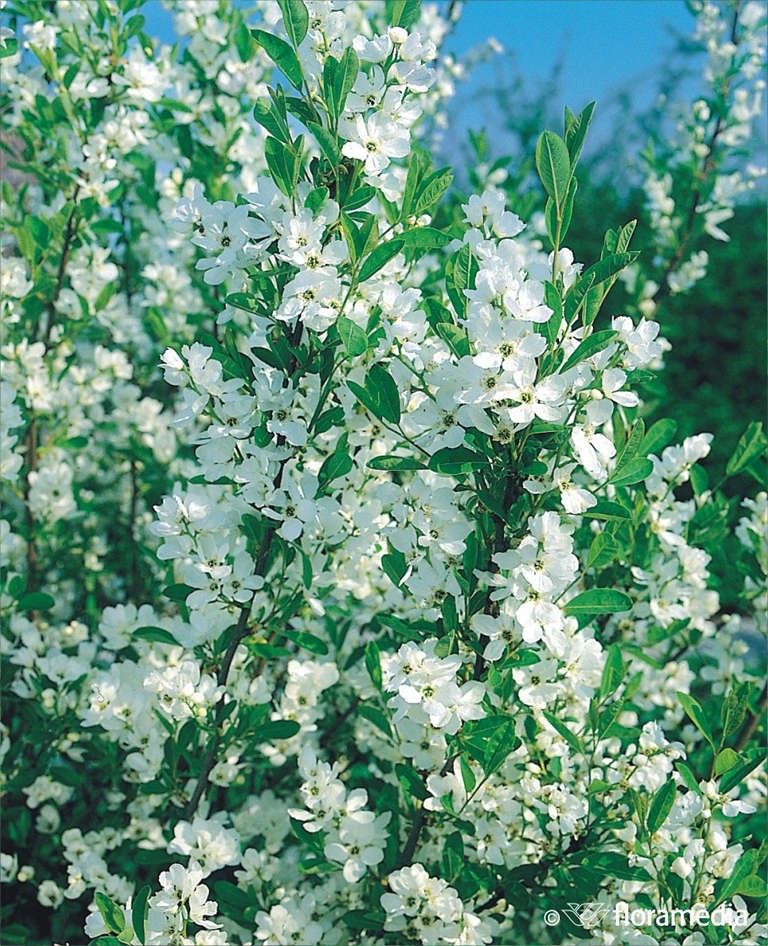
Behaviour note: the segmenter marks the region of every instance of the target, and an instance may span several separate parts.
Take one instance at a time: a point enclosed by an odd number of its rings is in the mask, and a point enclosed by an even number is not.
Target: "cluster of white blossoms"
[[[3,272],[0,479],[10,504],[0,526],[3,665],[10,709],[0,740],[11,849],[1,868],[20,896],[14,938],[75,940],[80,924],[97,944],[373,943],[383,937],[452,945],[546,940],[542,905],[614,897],[633,907],[662,895],[735,905],[762,889],[747,820],[765,799],[751,737],[760,676],[741,635],[748,618],[720,612],[721,567],[716,550],[733,511],[703,477],[709,434],[676,445],[666,420],[646,427],[638,386],[667,348],[657,322],[597,314],[612,282],[629,263],[632,226],[608,232],[602,260],[582,265],[558,235],[551,253],[491,184],[461,202],[448,193],[452,176],[414,145],[450,91],[456,64],[440,50],[452,24],[435,5],[331,0],[169,1],[180,46],[154,47],[132,1],[32,3],[3,63],[9,128],[28,181],[4,198]],[[766,493],[742,506],[731,599],[745,613],[764,602]],[[589,108],[548,145],[561,151],[544,187],[570,187]],[[757,56],[755,9],[748,3],[743,42]],[[618,941],[609,919],[592,933],[607,946]],[[764,929],[754,916],[747,937],[727,942],[757,942]],[[657,188],[660,213],[673,197],[665,182]],[[711,191],[718,208],[728,197],[727,181]],[[636,935],[647,946],[661,941],[650,927]]]
[[[338,777],[338,767],[318,760],[313,750],[308,747],[302,750],[298,760],[298,770],[304,780],[299,789],[306,809],[288,809],[288,815],[302,823],[304,828],[311,833],[323,832],[325,857],[329,860],[343,865],[343,877],[350,885],[360,881],[368,870],[381,863],[384,855],[383,842],[386,837],[384,829],[391,819],[391,812],[385,812],[377,816],[367,808],[368,794],[364,789],[355,789],[349,792]]]
[[[158,881],[160,890],[149,899],[144,930],[144,942],[149,946],[164,946],[168,944],[193,943],[197,946],[225,946],[227,939],[220,926],[210,919],[217,912],[217,903],[208,899],[209,887],[200,882],[205,875],[194,861],[187,867],[175,863],[166,871],[160,873]],[[85,925],[86,933],[93,938],[110,932],[100,911],[93,911],[89,915]],[[121,912],[124,928],[132,930],[133,916],[131,900]],[[185,934],[190,922],[201,928],[192,941]],[[139,942],[134,931],[134,937],[130,942]]]
[[[463,660],[457,653],[442,657],[435,653],[439,643],[435,637],[422,642],[403,644],[395,654],[383,658],[381,664],[383,690],[394,695],[386,703],[393,711],[392,720],[401,738],[400,751],[420,768],[434,768],[437,759],[443,759],[445,750],[445,735],[454,735],[465,721],[482,718],[486,713],[480,703],[485,695],[485,684],[479,681],[457,682],[457,674],[462,670]]]
[[[492,930],[490,926],[470,911],[466,911],[455,889],[449,886],[444,879],[431,877],[421,864],[416,863],[389,875],[387,881],[390,891],[381,895],[381,904],[386,912],[385,930],[403,934],[409,939],[429,946],[440,943],[478,945],[488,943],[492,941]]]
[[[745,583],[745,593],[754,603],[755,618],[762,632],[768,633],[768,493],[761,491],[752,499],[747,498],[743,501],[744,515],[736,526],[735,533],[741,544],[755,555],[759,578],[747,576]],[[760,581],[763,576],[767,581]]]
[[[633,284],[640,268],[628,275],[640,297],[638,309],[646,315],[654,314],[660,292],[686,293],[707,273],[708,257],[706,250],[676,252],[683,239],[694,228],[713,239],[724,241],[731,239],[723,226],[732,218],[738,198],[754,188],[767,169],[754,163],[734,170],[725,159],[732,148],[742,147],[752,136],[754,123],[763,114],[765,86],[764,67],[766,52],[766,6],[755,0],[738,5],[717,3],[712,0],[696,0],[690,5],[697,18],[691,41],[703,56],[704,97],[677,107],[676,124],[669,141],[659,143],[647,154],[646,209],[656,240],[656,274],[639,285]],[[668,104],[662,98],[660,108]]]

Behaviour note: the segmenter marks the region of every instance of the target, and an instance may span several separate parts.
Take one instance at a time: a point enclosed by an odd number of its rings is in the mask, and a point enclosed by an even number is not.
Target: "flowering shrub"
[[[661,365],[665,345],[657,323],[610,312],[610,287],[633,262],[634,221],[606,230],[601,259],[577,263],[566,243],[592,104],[540,137],[534,160],[545,198],[545,236],[530,231],[492,184],[464,199],[451,194],[452,171],[432,166],[423,117],[438,115],[456,66],[438,51],[451,23],[419,3],[257,2],[246,8],[192,1],[174,5],[182,47],[154,51],[133,1],[47,4],[17,1],[22,51],[4,34],[8,145],[21,176],[4,184],[3,476],[9,509],[3,521],[5,879],[15,886],[2,923],[8,944],[88,938],[96,944],[445,943],[616,942],[754,943],[767,933],[757,809],[764,804],[759,738],[766,697],[741,629],[754,613],[764,635],[767,505],[762,428],[750,424],[719,483],[708,482],[709,433],[676,442],[673,422],[648,418],[635,388]],[[735,475],[750,476],[762,491],[738,504],[721,489]],[[689,910],[672,939],[647,916],[650,910]],[[726,587],[739,609],[723,614],[718,595]],[[696,911],[719,909],[719,922],[700,926]],[[717,572],[712,553],[726,546],[727,570]],[[647,920],[627,927],[617,917],[641,912]]]

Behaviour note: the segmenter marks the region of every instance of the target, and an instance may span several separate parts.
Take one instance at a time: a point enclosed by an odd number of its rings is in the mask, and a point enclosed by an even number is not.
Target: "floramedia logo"
[[[567,907],[562,909],[562,913],[566,915],[572,922],[587,929],[591,928],[606,916],[611,908],[608,903],[590,902],[581,904],[575,903],[568,903]]]
[[[711,925],[716,927],[739,928],[748,924],[748,913],[743,910],[738,910],[724,904],[717,907],[710,912],[700,904],[691,908],[681,909],[676,908],[658,910],[650,908],[630,908],[627,903],[622,902],[612,905],[598,902],[576,903],[570,902],[559,910],[548,910],[544,915],[544,922],[549,926],[557,926],[564,916],[576,925],[588,930],[597,926],[611,913],[612,924],[619,927],[631,926],[638,929],[654,926],[660,928],[697,928]]]

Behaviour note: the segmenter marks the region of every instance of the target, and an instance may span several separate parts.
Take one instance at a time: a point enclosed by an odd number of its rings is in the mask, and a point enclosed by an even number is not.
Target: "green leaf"
[[[562,217],[560,238],[563,239],[569,229],[572,218],[578,184],[577,178],[572,176],[562,209]]]
[[[562,210],[572,173],[570,158],[566,144],[556,133],[549,131],[544,131],[540,137],[537,144],[535,154],[535,160],[537,171],[546,192],[553,201],[558,211]]]
[[[359,72],[359,61],[356,53],[353,47],[349,46],[344,52],[340,61],[340,68],[337,75],[338,91],[338,96],[341,110],[343,110],[348,93],[352,90]]]
[[[740,886],[748,877],[752,876],[757,866],[757,849],[749,848],[742,854],[733,867],[729,876],[717,884],[715,891],[715,905],[718,905],[736,893]]]
[[[408,163],[407,173],[401,200],[400,220],[406,220],[413,215],[413,209],[415,205],[416,191],[420,187],[426,173],[431,165],[428,157],[424,151],[417,147],[412,150]]]
[[[381,364],[374,364],[368,373],[366,380],[366,389],[373,394],[379,407],[377,415],[395,425],[399,424],[401,415],[400,398],[396,383],[389,372]]]
[[[600,520],[626,520],[631,518],[631,513],[623,506],[617,503],[605,500],[607,501],[600,501],[594,506],[586,510],[582,515],[586,518],[592,518]]]
[[[389,14],[388,19],[391,26],[400,26],[407,30],[409,29],[416,23],[420,16],[421,0],[391,0],[387,5]]]
[[[284,630],[283,635],[303,649],[316,654],[323,655],[327,655],[329,651],[328,645],[322,639],[315,635],[305,631],[292,631]]]
[[[487,716],[479,720],[473,720],[468,722],[462,727],[460,737],[461,744],[473,759],[481,764],[486,772],[488,771],[485,767],[495,752],[496,743],[495,738],[500,734],[504,738],[504,734],[509,732],[509,724],[514,725],[514,719],[509,715]]]
[[[637,456],[641,444],[645,436],[645,426],[644,422],[640,417],[633,425],[620,452],[617,457],[614,475],[620,472],[621,468],[623,467]]]
[[[227,881],[218,881],[213,884],[213,890],[217,902],[237,911],[242,914],[253,904],[253,899],[246,891]]]
[[[353,467],[353,460],[349,453],[348,442],[348,436],[345,432],[339,440],[333,453],[325,459],[318,472],[318,479],[319,489],[323,490],[326,486],[335,480],[346,475]]]
[[[582,753],[582,746],[577,736],[571,731],[567,725],[551,713],[547,711],[542,711],[545,718],[550,724],[565,740],[570,747],[578,753]]]
[[[391,581],[398,588],[406,573],[407,566],[404,554],[396,550],[392,549],[389,553],[382,556],[381,564],[384,572]]]
[[[562,323],[563,315],[563,305],[560,292],[551,282],[545,281],[545,303],[551,309],[553,313],[549,320],[544,324],[544,328],[549,346],[553,347],[558,335],[559,330]]]
[[[395,768],[395,772],[399,782],[404,789],[406,793],[420,799],[424,799],[428,797],[429,793],[425,786],[423,779],[411,765],[406,763],[396,763]]]
[[[596,103],[593,101],[586,106],[576,118],[566,108],[565,135],[565,142],[568,150],[571,166],[575,168],[581,153],[584,142],[595,108]]]
[[[297,734],[300,730],[300,724],[294,720],[273,720],[267,722],[261,723],[257,728],[256,734],[261,741],[267,741],[288,739]]]
[[[470,353],[470,346],[466,330],[455,325],[449,322],[439,322],[435,327],[436,334],[445,341],[453,353],[458,359]]]
[[[320,186],[313,189],[307,196],[305,202],[305,206],[315,215],[328,198],[329,194],[329,189],[324,186]]]
[[[388,737],[392,738],[392,729],[386,716],[379,708],[366,704],[362,704],[358,706],[357,712],[372,723]]]
[[[709,478],[705,469],[696,463],[690,470],[690,481],[693,491],[696,496],[702,496],[704,492],[708,489],[709,483]]]
[[[752,758],[740,765],[730,770],[722,776],[720,784],[720,791],[726,793],[738,785],[749,774],[762,763],[763,759],[762,755],[758,752],[756,756]]]
[[[465,865],[463,838],[461,832],[453,832],[444,840],[441,861],[441,877],[448,881],[452,881],[459,876]]]
[[[358,326],[355,322],[341,315],[337,320],[336,325],[340,337],[345,350],[349,356],[358,356],[363,354],[367,350],[368,340],[365,331]]]
[[[359,61],[354,50],[351,46],[346,49],[340,61],[329,55],[326,59],[323,71],[323,84],[326,100],[330,114],[335,122],[343,112],[346,99],[353,86],[359,71]]]
[[[301,66],[295,52],[288,43],[276,36],[260,29],[252,29],[251,34],[256,41],[260,45],[289,81],[300,92],[303,84],[303,78]]]
[[[185,602],[187,597],[195,591],[194,587],[181,583],[175,583],[164,588],[162,592],[163,596],[177,602]]]
[[[737,752],[730,748],[725,748],[718,753],[715,759],[714,774],[719,776],[731,770],[740,763],[740,758]]]
[[[239,55],[241,61],[245,63],[250,60],[253,48],[253,39],[247,25],[242,21],[235,30],[233,35],[234,43]]]
[[[645,436],[637,452],[643,456],[647,456],[651,454],[658,455],[662,449],[670,443],[676,434],[677,428],[677,422],[671,419],[662,419],[652,425]]]
[[[710,726],[707,720],[702,707],[695,699],[680,691],[677,691],[677,696],[684,711],[699,730],[713,749],[715,749],[715,744],[711,732]]]
[[[418,192],[412,212],[414,216],[419,217],[436,204],[446,192],[451,185],[454,177],[453,172],[447,169],[441,169],[434,172],[425,179]]]
[[[674,804],[676,793],[676,783],[670,779],[662,785],[654,795],[650,805],[646,822],[648,833],[652,836],[660,828],[668,816]]]
[[[619,686],[626,672],[626,668],[619,645],[614,643],[609,646],[606,654],[606,658],[602,674],[600,688],[600,697],[603,699],[612,694]]]
[[[402,234],[402,239],[406,247],[429,249],[444,246],[451,242],[451,237],[446,233],[431,227],[420,227],[415,229],[409,230]]]
[[[42,611],[51,609],[55,604],[55,600],[50,594],[43,592],[32,592],[22,596],[16,603],[19,610],[29,611],[34,610]]]
[[[684,762],[676,761],[675,765],[683,780],[688,788],[695,793],[701,795],[701,789],[695,776],[691,768]]]
[[[635,219],[630,221],[622,227],[618,234],[614,231],[607,231],[604,243],[606,255],[625,252],[628,247],[637,225],[637,220]]]
[[[459,756],[459,765],[463,783],[465,790],[468,795],[472,792],[476,784],[476,777],[468,761],[464,755]]]
[[[343,206],[344,211],[351,211],[361,207],[367,203],[374,197],[376,193],[374,188],[368,185],[363,185],[345,198]]]
[[[138,628],[132,632],[132,636],[144,640],[168,644],[172,646],[180,646],[179,642],[175,639],[171,633],[165,629],[157,626],[144,626]]]
[[[559,373],[564,373],[570,368],[603,350],[613,343],[618,336],[617,332],[613,330],[602,330],[593,333],[581,342],[562,366]]]
[[[765,898],[768,893],[768,887],[764,878],[756,874],[752,874],[740,880],[735,890],[730,891],[731,894],[745,896],[752,898],[761,899]]]
[[[469,246],[464,244],[453,259],[453,277],[452,281],[455,289],[460,292],[466,289],[474,287],[476,274],[478,270],[478,264]]]
[[[151,892],[151,887],[148,885],[143,885],[133,898],[131,911],[132,923],[136,936],[141,944],[145,944],[145,938],[146,918],[148,909],[147,902]]]
[[[389,471],[405,471],[422,469],[426,468],[425,464],[412,457],[402,457],[394,455],[383,455],[370,459],[366,465],[369,469]]]
[[[721,745],[725,744],[729,737],[740,730],[746,717],[749,706],[751,687],[748,682],[739,682],[733,684],[729,689],[725,699],[721,705],[720,717],[723,730],[722,734]]]
[[[617,469],[608,482],[615,486],[625,486],[635,484],[644,480],[653,472],[653,464],[649,459],[638,457]]]
[[[592,567],[599,568],[604,566],[615,559],[621,551],[621,547],[606,530],[595,535],[590,546],[585,564],[585,570]]]
[[[6,42],[4,47],[0,47],[0,59],[7,58],[15,55],[18,51],[18,39],[15,37],[9,37]]]
[[[378,645],[375,641],[370,641],[366,644],[365,651],[365,665],[372,682],[378,691],[382,691],[382,675],[380,653]]]
[[[254,119],[274,137],[286,145],[290,145],[292,141],[289,129],[287,123],[273,104],[265,98],[257,100],[254,106],[253,113]]]
[[[108,897],[102,893],[96,892],[94,896],[94,900],[108,930],[119,935],[125,927],[125,919],[123,910],[119,907]]]
[[[587,296],[595,278],[591,276],[585,279],[579,279],[574,282],[568,290],[566,294],[563,306],[563,315],[566,322],[570,325],[574,319],[577,312],[580,306]]]
[[[578,595],[569,601],[564,608],[566,614],[573,615],[618,613],[630,610],[632,606],[632,599],[624,593],[615,589],[593,588]]]
[[[487,457],[477,453],[463,446],[452,448],[446,447],[435,452],[428,461],[428,469],[438,473],[452,475],[470,473],[474,470],[487,466],[489,462]]]
[[[403,247],[404,243],[403,239],[398,238],[382,243],[376,247],[370,255],[366,258],[361,267],[358,276],[358,282],[362,283],[371,277],[380,270],[391,260],[398,254]]]
[[[275,137],[266,137],[264,144],[264,153],[266,162],[271,175],[278,186],[285,195],[290,197],[295,183],[294,176],[296,155],[292,148],[285,145]]]
[[[278,2],[286,30],[294,46],[298,47],[306,36],[308,29],[309,18],[307,8],[302,0],[278,0]]]
[[[249,642],[249,649],[257,656],[267,659],[280,659],[292,656],[290,651],[286,648],[270,644],[260,641]]]
[[[356,909],[347,912],[340,917],[341,922],[350,929],[363,931],[372,930],[378,931],[382,930],[386,919],[386,914],[382,911],[360,909]]]
[[[603,258],[585,270],[581,278],[583,279],[589,276],[594,276],[594,286],[610,279],[615,276],[635,260],[638,256],[638,252],[627,252],[623,253],[612,254]]]
[[[376,417],[381,418],[380,407],[378,400],[373,392],[370,391],[355,382],[349,380],[345,383],[358,400]]]
[[[510,718],[506,717],[501,719],[495,731],[490,734],[485,747],[484,758],[482,763],[484,772],[489,775],[498,770],[511,752],[520,745],[520,739],[516,735],[516,722]]]
[[[764,454],[768,448],[768,440],[763,432],[762,423],[756,421],[749,424],[746,430],[740,439],[733,454],[726,465],[726,476],[733,476],[747,467],[756,459]]]

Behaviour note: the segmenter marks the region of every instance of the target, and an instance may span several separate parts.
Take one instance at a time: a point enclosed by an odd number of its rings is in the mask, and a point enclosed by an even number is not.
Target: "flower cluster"
[[[426,944],[450,943],[479,944],[490,943],[492,935],[489,926],[472,913],[465,910],[455,890],[442,879],[431,877],[422,865],[417,863],[391,874],[387,879],[390,891],[381,896],[381,903],[386,912],[385,929],[396,932],[404,932],[408,938]]]

